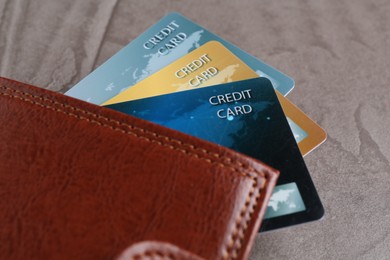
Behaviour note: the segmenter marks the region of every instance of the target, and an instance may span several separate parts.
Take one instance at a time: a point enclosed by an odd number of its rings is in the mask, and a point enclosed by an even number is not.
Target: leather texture
[[[129,246],[145,241],[160,241],[204,259],[243,259],[247,258],[277,178],[278,172],[260,162],[225,148],[151,123],[59,94],[10,80],[0,78],[0,244],[0,255],[2,259],[112,259],[121,255]],[[153,250],[162,255],[166,248],[153,245]]]

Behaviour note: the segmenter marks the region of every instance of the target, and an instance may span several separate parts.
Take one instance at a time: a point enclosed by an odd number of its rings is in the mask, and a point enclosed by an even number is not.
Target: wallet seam
[[[164,251],[160,249],[161,250],[157,249],[151,250],[147,249],[142,252],[143,253],[138,253],[134,255],[131,256],[131,259],[133,260],[143,259],[144,256],[149,257],[158,257],[158,259],[163,258],[161,257],[166,257],[171,260],[175,259],[175,254],[173,253]]]
[[[77,112],[81,112],[87,115],[93,116],[97,119],[102,119],[116,124],[120,126],[124,126],[144,133],[153,135],[153,136],[158,138],[162,138],[168,141],[175,142],[183,146],[188,146],[192,150],[197,150],[207,155],[210,155],[216,158],[221,159],[221,155],[217,153],[208,151],[207,149],[200,148],[190,144],[185,143],[177,139],[163,135],[147,130],[141,128],[127,123],[121,123],[120,121],[111,119],[104,116],[98,115],[95,113],[56,101],[47,98],[34,95],[26,92],[13,89],[3,85],[0,85],[0,87],[7,89],[13,92],[28,96],[33,98],[37,98],[43,101],[43,102],[47,101],[56,105],[59,105]],[[163,142],[159,141],[143,136],[137,134],[133,132],[117,128],[111,125],[108,125],[99,121],[95,121],[89,118],[80,116],[80,115],[71,113],[68,111],[64,111],[54,107],[47,106],[47,104],[38,103],[38,102],[20,97],[8,94],[3,92],[4,95],[20,99],[55,111],[64,113],[64,114],[78,118],[93,123],[103,126],[107,127],[113,130],[128,134],[131,134],[139,138],[142,138],[148,141],[155,141],[160,144],[164,144]],[[243,173],[239,172],[239,170],[246,170],[253,171],[259,174],[264,178],[264,173],[246,164],[239,162],[235,162],[230,158],[222,158],[225,160],[229,162],[229,167],[233,169],[243,175],[249,177],[253,179],[258,177],[250,175],[248,172]],[[185,152],[188,154],[193,155],[210,163],[213,162],[211,159],[202,158],[197,154],[192,153],[187,150],[167,144],[167,146],[172,149],[175,148],[180,151]],[[218,161],[218,165],[224,167],[228,166]],[[234,167],[236,163],[239,168]]]
[[[107,127],[112,130],[121,132],[125,134],[130,134],[136,137],[145,139],[150,142],[153,142],[161,146],[166,146],[170,149],[179,151],[196,157],[210,163],[217,163],[218,166],[226,168],[230,168],[235,172],[245,177],[249,177],[253,182],[251,189],[246,197],[246,200],[241,210],[239,215],[235,220],[236,224],[233,231],[229,236],[230,240],[224,247],[222,254],[223,259],[236,258],[242,247],[244,237],[253,213],[255,209],[258,205],[258,201],[261,195],[265,191],[264,187],[269,180],[270,174],[269,172],[261,172],[254,168],[240,162],[234,163],[240,166],[234,165],[231,158],[227,158],[229,162],[229,166],[221,162],[215,161],[209,158],[202,157],[198,154],[191,152],[191,151],[199,150],[206,155],[210,155],[216,158],[222,158],[220,154],[211,152],[205,149],[200,149],[192,145],[187,144],[182,141],[147,130],[129,124],[125,124],[94,113],[53,100],[47,98],[34,95],[26,92],[13,89],[3,85],[0,85],[1,88],[35,99],[40,99],[43,103],[20,96],[2,92],[0,95],[7,96],[11,98],[15,98],[53,111],[62,113],[66,115],[75,117],[85,121]],[[114,122],[119,125],[126,126],[130,129],[127,131],[102,122],[78,115],[78,114],[48,105],[46,101],[47,101],[55,105],[59,105],[66,109],[66,108],[92,116],[98,119],[103,119],[109,122]],[[176,146],[165,144],[161,141],[149,138],[130,131],[131,129],[140,130],[144,133],[152,134],[156,138],[161,137],[167,141],[172,141],[177,143],[182,146],[189,145],[191,150],[189,151],[184,148],[180,148]],[[239,170],[253,171],[259,174],[261,176],[253,176],[247,172],[242,172]],[[259,177],[264,180],[261,184],[259,181]],[[255,191],[258,191],[255,197],[253,198]],[[243,225],[242,222],[243,218],[245,219]]]

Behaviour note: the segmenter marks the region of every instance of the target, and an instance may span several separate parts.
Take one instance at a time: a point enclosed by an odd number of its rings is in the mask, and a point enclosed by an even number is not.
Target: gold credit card
[[[247,79],[259,77],[258,74],[244,63],[236,56],[220,43],[216,41],[210,41],[202,46],[167,66],[159,71],[122,92],[106,102],[102,106],[114,104],[150,97],[182,91],[211,86],[219,87],[217,85],[225,83],[239,81]],[[324,130],[282,95],[276,91],[283,110],[287,118],[302,155],[306,155],[320,144],[326,140],[326,134]]]

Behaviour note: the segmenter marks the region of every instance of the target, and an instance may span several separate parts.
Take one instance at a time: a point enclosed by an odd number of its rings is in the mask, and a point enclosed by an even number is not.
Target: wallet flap
[[[0,219],[2,227],[0,234],[0,255],[8,259],[37,258],[92,259],[113,258],[132,244],[147,240],[164,241],[205,259],[246,259],[265,212],[267,203],[277,179],[278,172],[258,161],[220,146],[132,117],[59,94],[0,77],[0,182],[2,198],[0,205]]]

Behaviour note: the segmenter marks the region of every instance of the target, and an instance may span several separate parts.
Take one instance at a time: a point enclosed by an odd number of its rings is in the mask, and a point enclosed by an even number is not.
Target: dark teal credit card
[[[180,92],[142,99],[109,105],[106,107],[137,117],[219,144],[260,160],[277,169],[281,172],[277,185],[270,201],[262,227],[262,231],[275,229],[318,219],[323,216],[323,208],[315,188],[301,154],[279,102],[271,82],[265,78],[256,78],[248,80]]]

